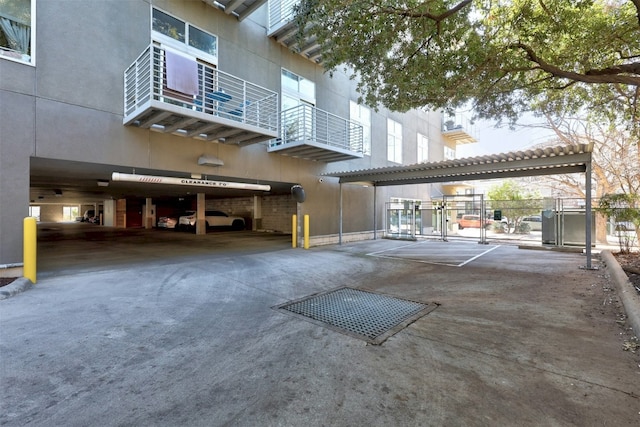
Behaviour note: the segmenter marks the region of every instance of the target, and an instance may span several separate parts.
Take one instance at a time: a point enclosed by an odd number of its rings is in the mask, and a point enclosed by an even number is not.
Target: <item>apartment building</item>
[[[0,264],[21,263],[23,218],[36,212],[42,222],[67,220],[89,208],[102,213],[102,225],[117,227],[154,227],[158,217],[181,209],[216,209],[245,218],[249,229],[292,232],[292,214],[309,215],[311,244],[336,242],[339,231],[353,239],[371,238],[374,229],[384,229],[385,203],[390,200],[427,200],[443,191],[439,183],[375,188],[365,185],[341,185],[330,173],[439,160],[454,156],[456,144],[474,140],[457,120],[444,120],[439,112],[418,110],[401,113],[359,105],[356,84],[348,73],[339,69],[330,75],[323,67],[318,45],[312,40],[300,41],[295,35],[292,0],[12,0],[0,2]],[[197,233],[206,232],[199,221]]]

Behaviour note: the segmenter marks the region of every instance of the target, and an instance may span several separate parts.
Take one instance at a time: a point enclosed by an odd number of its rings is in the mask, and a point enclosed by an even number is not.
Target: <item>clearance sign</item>
[[[234,182],[217,181],[188,178],[164,177],[160,176],[144,175],[131,174],[112,172],[112,181],[132,182],[141,183],[190,186],[218,188],[238,189],[260,191],[271,191],[270,185],[257,184]]]

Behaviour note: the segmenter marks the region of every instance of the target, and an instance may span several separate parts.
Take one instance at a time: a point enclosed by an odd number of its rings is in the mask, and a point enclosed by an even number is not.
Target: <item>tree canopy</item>
[[[398,112],[423,107],[452,110],[471,103],[478,118],[514,121],[525,111],[555,111],[564,113],[584,110],[623,122],[629,128],[636,126],[640,116],[640,0],[406,0],[402,2],[385,0],[302,0],[297,10],[298,25],[305,38],[314,38],[322,47],[322,63],[327,70],[334,70],[343,66],[355,71],[363,101],[372,106],[383,105]]]

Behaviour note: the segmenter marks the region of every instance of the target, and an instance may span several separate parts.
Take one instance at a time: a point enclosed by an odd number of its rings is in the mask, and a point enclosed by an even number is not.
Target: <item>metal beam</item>
[[[576,166],[554,167],[535,169],[526,169],[514,168],[511,170],[498,171],[500,170],[464,174],[458,173],[454,173],[453,167],[450,172],[443,171],[439,174],[435,174],[406,178],[394,178],[396,174],[388,174],[387,177],[374,175],[369,176],[363,175],[356,177],[340,178],[340,182],[345,183],[351,182],[368,181],[372,182],[375,186],[383,186],[448,182],[456,182],[461,181],[491,179],[549,175],[572,173],[581,173],[585,172],[585,165],[574,165]]]
[[[506,161],[488,161],[484,162],[476,161],[468,163],[450,162],[392,169],[387,169],[347,173],[340,176],[342,182],[361,181],[388,182],[401,181],[405,182],[414,180],[418,183],[431,182],[440,182],[457,177],[467,177],[462,179],[476,178],[480,176],[485,176],[505,171],[526,171],[533,174],[542,175],[547,174],[534,172],[546,169],[582,167],[572,172],[584,172],[584,164],[588,161],[589,155],[585,153],[584,155],[569,155]],[[571,173],[569,172],[552,172],[548,174],[561,173]],[[517,176],[527,176],[522,174]]]

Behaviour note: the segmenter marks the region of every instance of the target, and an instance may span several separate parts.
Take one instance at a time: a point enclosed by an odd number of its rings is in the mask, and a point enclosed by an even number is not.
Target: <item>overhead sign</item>
[[[183,178],[169,177],[146,175],[131,174],[112,172],[112,181],[133,182],[147,184],[157,184],[174,185],[191,186],[215,188],[240,189],[244,190],[267,191],[271,190],[270,185],[256,184],[236,182],[231,182],[207,180],[203,179]]]

